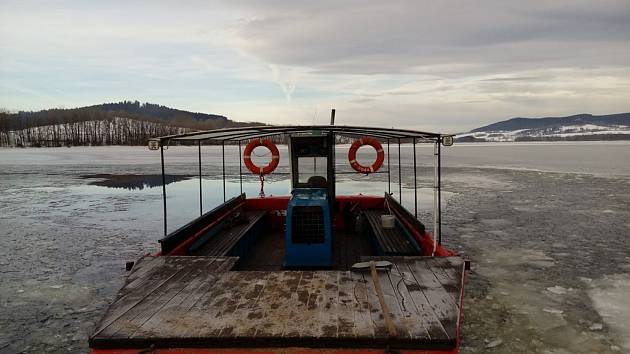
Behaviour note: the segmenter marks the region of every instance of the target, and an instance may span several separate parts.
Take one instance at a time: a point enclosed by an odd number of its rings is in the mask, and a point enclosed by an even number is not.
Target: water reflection
[[[82,175],[81,178],[90,179],[100,179],[102,180],[90,182],[89,185],[93,185],[111,188],[120,188],[130,190],[142,190],[146,188],[162,187],[162,175],[145,175],[127,174],[123,175],[107,174],[93,174],[91,175]],[[172,183],[189,179],[193,176],[190,175],[166,175],[165,180],[167,185]]]
[[[200,204],[199,181],[196,177],[188,175],[169,175],[167,181],[167,208],[168,232],[173,231],[201,214],[210,210],[224,202],[223,183],[222,179],[201,179],[201,200]],[[77,192],[101,196],[122,196],[127,199],[143,199],[143,208],[145,213],[154,214],[154,219],[160,219],[162,214],[162,202],[161,175],[93,175],[88,178],[101,178],[105,180],[92,182],[88,185],[75,187]],[[382,196],[388,189],[388,181],[345,178],[337,179],[337,195],[373,195]],[[238,178],[232,178],[225,181],[225,199],[229,199],[243,192],[249,197],[258,197],[260,190],[260,182],[254,178],[245,178],[241,186]],[[284,196],[290,194],[290,180],[285,177],[275,176],[280,178],[267,180],[264,185],[265,196]],[[433,194],[432,188],[420,187],[416,190],[418,194],[418,211],[423,214],[432,210]],[[412,186],[403,185],[402,198],[398,192],[398,185],[390,185],[395,196],[409,211],[414,212],[414,192]],[[450,197],[450,193],[442,191],[442,195],[445,200]],[[427,225],[432,221],[423,220]]]

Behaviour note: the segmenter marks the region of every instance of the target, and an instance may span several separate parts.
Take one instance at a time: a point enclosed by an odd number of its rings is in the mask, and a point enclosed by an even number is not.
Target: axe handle
[[[397,335],[396,329],[390,317],[389,310],[385,302],[384,297],[378,276],[376,267],[374,261],[370,261],[370,265],[371,275],[376,292],[378,296],[379,301],[384,318],[389,334],[393,337]]]

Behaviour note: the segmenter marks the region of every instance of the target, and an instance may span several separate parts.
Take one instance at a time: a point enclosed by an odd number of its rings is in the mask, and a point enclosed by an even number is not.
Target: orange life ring
[[[351,146],[348,153],[348,157],[351,167],[356,171],[362,173],[372,173],[378,171],[382,165],[384,161],[384,152],[382,146],[378,140],[374,138],[368,137],[362,137],[354,142]],[[356,154],[359,148],[364,145],[369,145],[373,147],[377,152],[377,156],[375,162],[371,165],[366,167],[358,163],[356,159]]]
[[[248,143],[244,151],[243,158],[245,165],[251,172],[255,174],[264,175],[269,174],[275,170],[279,163],[279,151],[276,145],[272,143],[269,139],[264,139],[260,138],[251,141]],[[272,155],[270,163],[264,167],[259,167],[254,164],[251,160],[251,154],[254,149],[259,146],[263,146],[269,149]]]

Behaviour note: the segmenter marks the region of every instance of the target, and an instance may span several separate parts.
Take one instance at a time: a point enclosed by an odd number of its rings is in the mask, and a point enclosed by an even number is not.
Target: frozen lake
[[[479,167],[541,170],[543,171],[585,173],[607,175],[630,175],[630,141],[616,141],[614,142],[539,142],[517,143],[464,143],[442,148],[445,167]],[[159,151],[151,151],[143,147],[87,147],[28,149],[14,149],[0,148],[0,165],[38,165],[159,165]],[[167,163],[197,164],[197,147],[171,147],[165,154]],[[204,165],[221,166],[221,148],[217,146],[203,146],[202,151]],[[431,165],[432,146],[424,144],[417,144],[418,164],[423,165]],[[226,163],[228,167],[238,165],[238,149],[234,146],[226,146]],[[348,146],[340,144],[337,148],[337,164],[345,167]],[[410,145],[402,144],[403,161],[412,162],[412,151]],[[392,165],[397,165],[397,145],[391,143]],[[280,146],[281,155],[286,156],[286,147]],[[281,166],[286,166],[286,161],[281,157]],[[371,154],[365,153],[366,158]]]
[[[467,286],[463,352],[547,352],[566,353],[630,351],[628,324],[630,305],[625,295],[630,287],[630,142],[582,142],[578,143],[526,143],[460,144],[444,149],[444,232],[446,245],[469,256],[474,264]],[[86,352],[87,336],[123,281],[125,261],[135,260],[144,253],[155,251],[162,234],[161,187],[154,180],[160,174],[159,153],[142,147],[79,147],[36,149],[0,149],[0,303],[0,353],[34,352]],[[167,186],[170,230],[199,215],[197,147],[172,147],[166,152],[167,174],[182,177]],[[339,193],[366,193],[379,195],[390,188],[398,199],[397,146],[391,145],[391,185],[386,172],[368,177],[349,173],[346,160],[347,146],[338,146]],[[221,147],[203,147],[202,169],[203,207],[206,211],[223,201]],[[430,227],[432,146],[418,146],[419,218]],[[238,149],[229,145],[226,149],[226,198],[240,193]],[[413,210],[413,178],[411,147],[402,146],[403,203]],[[289,188],[286,161],[281,159],[279,173],[265,182],[266,195],[286,194]],[[260,186],[256,176],[245,175],[243,189],[250,197],[258,194]],[[359,157],[368,160],[370,152]]]

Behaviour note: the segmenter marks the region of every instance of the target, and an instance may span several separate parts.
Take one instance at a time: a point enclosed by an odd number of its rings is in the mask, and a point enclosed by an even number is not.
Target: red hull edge
[[[384,354],[384,349],[358,349],[310,348],[236,348],[232,349],[224,348],[215,348],[211,349],[197,348],[179,348],[151,349],[149,348],[144,350],[138,349],[91,349],[91,354],[137,354],[141,353],[146,354],[231,354],[240,353],[263,354],[359,354]],[[457,354],[460,348],[457,347],[449,350],[395,350],[394,353],[405,354]]]

